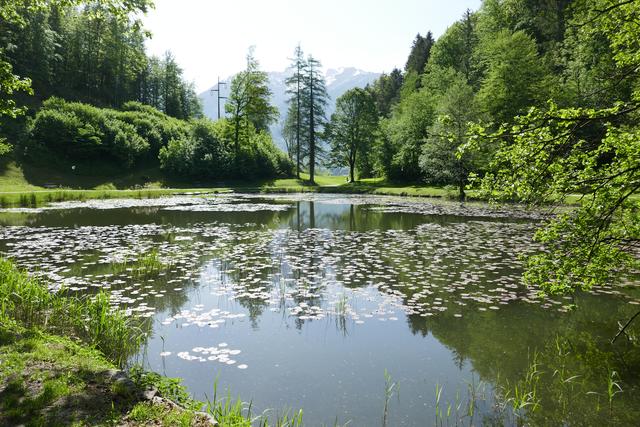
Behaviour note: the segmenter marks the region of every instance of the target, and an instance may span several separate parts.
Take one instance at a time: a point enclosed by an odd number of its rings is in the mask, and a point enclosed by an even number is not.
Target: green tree
[[[437,106],[438,119],[431,128],[422,149],[420,160],[420,165],[427,183],[434,184],[452,184],[458,188],[460,200],[465,200],[465,189],[468,183],[468,177],[471,172],[478,172],[481,157],[478,152],[459,152],[459,147],[466,143],[468,138],[468,127],[470,123],[478,118],[473,91],[464,75],[451,69],[441,71],[449,74],[445,88],[438,93]],[[434,87],[430,87],[433,92],[437,93]],[[441,76],[439,82],[446,81]]]
[[[431,32],[429,31],[426,36],[417,35],[413,42],[407,62],[405,65],[405,73],[403,81],[403,85],[401,91],[405,97],[409,95],[421,87],[421,76],[424,71],[425,66],[428,62],[430,57],[432,48],[435,42]]]
[[[355,182],[355,175],[356,163],[362,156],[366,156],[372,145],[377,128],[378,118],[373,96],[366,90],[359,88],[355,88],[346,92],[337,99],[336,110],[326,128],[325,133],[331,145],[330,157],[332,165],[349,167],[350,182]]]
[[[508,122],[517,114],[524,113],[529,106],[533,105],[544,96],[541,84],[545,71],[540,62],[534,40],[521,30],[513,33],[503,30],[492,36],[490,40],[485,40],[482,47],[483,61],[487,70],[478,95],[480,104],[494,119],[501,123]]]
[[[381,163],[380,167],[386,176],[391,179],[407,181],[417,181],[422,179],[422,171],[419,165],[419,157],[422,151],[422,147],[436,118],[436,106],[435,97],[423,87],[420,91],[412,93],[401,100],[390,119],[381,122],[382,137],[382,146],[380,150],[383,154],[380,159]]]
[[[184,118],[198,116],[201,111],[193,86],[185,81],[181,71],[170,54],[162,61],[147,57],[144,44],[148,35],[134,11],[144,11],[149,3],[145,1],[123,1],[81,2],[53,0],[25,0],[11,3],[8,8],[14,12],[14,18],[0,25],[0,57],[13,68],[8,74],[30,77],[35,91],[35,99],[22,96],[19,101],[28,105],[37,105],[40,100],[53,96],[111,107],[119,107],[127,101],[136,100],[149,103],[176,117]],[[149,97],[149,81],[154,82],[155,97]],[[15,102],[17,97],[0,96],[4,100]]]
[[[295,103],[290,103],[282,127],[282,134],[286,147],[288,155],[296,167],[296,176],[299,180],[299,172],[304,162],[308,155],[308,148],[305,142],[308,138],[307,118],[303,111],[298,110],[297,102]],[[301,108],[302,110],[304,100],[301,100]]]
[[[302,114],[302,110],[304,82],[306,72],[307,64],[304,58],[304,54],[300,45],[298,45],[295,50],[290,68],[293,70],[293,74],[285,80],[287,87],[286,93],[290,95],[288,102],[289,108],[285,126],[286,133],[290,135],[288,140],[293,143],[291,152],[295,153],[296,177],[300,179],[300,170],[302,158],[301,155],[301,138],[303,135],[304,118]]]
[[[409,72],[413,71],[419,75],[424,71],[424,67],[428,61],[431,53],[431,50],[435,42],[431,31],[428,31],[424,37],[418,34],[414,40],[411,48],[409,56],[405,65],[405,72]]]
[[[391,114],[392,107],[399,102],[401,89],[403,84],[403,77],[402,72],[395,67],[390,74],[383,73],[372,85],[368,86],[368,90],[373,94],[379,114],[384,117],[389,117]]]
[[[544,244],[546,250],[529,258],[525,281],[538,284],[548,293],[566,292],[614,283],[640,267],[637,252],[640,240],[640,205],[636,195],[640,188],[640,129],[638,125],[640,102],[639,82],[640,78],[640,43],[637,35],[638,1],[623,1],[597,0],[592,3],[587,14],[577,17],[571,25],[580,26],[580,31],[594,35],[600,40],[607,40],[619,69],[625,71],[624,79],[637,89],[628,97],[616,100],[607,108],[560,108],[552,103],[544,109],[532,109],[528,114],[517,119],[514,126],[501,128],[497,133],[488,134],[479,126],[468,146],[490,139],[502,140],[502,146],[493,161],[492,173],[486,175],[481,182],[485,194],[535,204],[565,200],[569,194],[581,194],[581,202],[578,208],[561,213],[538,230],[535,238]]]
[[[268,74],[259,70],[259,65],[253,54],[253,48],[251,48],[247,56],[247,68],[232,79],[229,98],[225,105],[226,112],[230,114],[230,118],[233,128],[233,140],[236,159],[240,152],[241,135],[247,137],[252,131],[249,127],[258,131],[266,131],[269,125],[277,119],[278,110],[269,103],[271,94],[268,84]]]
[[[479,41],[477,26],[478,15],[467,10],[464,14],[462,19],[450,26],[434,45],[430,57],[430,64],[444,68],[452,68],[462,73],[471,85],[476,89],[479,82],[479,67],[477,63],[477,58],[475,54]]]
[[[326,120],[325,109],[327,105],[329,97],[326,88],[324,77],[321,71],[321,63],[310,55],[307,59],[307,71],[304,82],[304,93],[305,97],[301,107],[307,118],[308,138],[307,142],[308,150],[310,182],[315,184],[315,168],[319,151],[318,137]]]

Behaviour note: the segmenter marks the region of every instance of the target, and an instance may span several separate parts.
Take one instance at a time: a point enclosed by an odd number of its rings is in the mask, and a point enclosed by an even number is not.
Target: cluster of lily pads
[[[54,227],[9,226],[0,228],[0,251],[34,275],[45,278],[54,288],[62,285],[79,294],[100,289],[110,290],[113,304],[136,316],[156,318],[161,327],[217,328],[230,320],[248,317],[254,322],[266,311],[280,313],[299,328],[307,322],[331,319],[343,327],[347,321],[362,326],[367,320],[394,321],[410,316],[462,318],[468,310],[496,311],[510,304],[536,304],[543,308],[563,312],[569,310],[570,303],[562,298],[539,297],[538,289],[521,286],[520,256],[540,249],[531,241],[535,222],[542,215],[522,210],[510,211],[494,210],[483,205],[463,206],[457,203],[432,204],[401,199],[360,196],[346,199],[321,195],[259,197],[253,195],[208,197],[196,197],[70,202],[50,206],[41,209],[133,209],[142,207],[187,212],[212,212],[211,221],[180,224],[160,224]],[[216,222],[215,212],[258,212],[287,213],[297,202],[357,205],[371,214],[400,213],[424,216],[415,226],[406,229],[372,225],[361,230],[346,229],[280,227],[280,223],[268,224]],[[216,361],[231,365],[236,363],[232,357],[240,350],[228,350],[221,344],[215,347],[199,347],[176,354],[180,359],[191,361]],[[214,295],[239,304],[237,312],[190,304],[189,291],[204,288]],[[519,220],[505,221],[508,216]]]

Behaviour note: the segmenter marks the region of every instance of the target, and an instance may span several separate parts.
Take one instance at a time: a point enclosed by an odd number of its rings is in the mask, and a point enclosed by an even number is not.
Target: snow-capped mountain
[[[381,74],[363,71],[352,67],[347,68],[329,69],[325,72],[326,87],[330,98],[326,113],[328,119],[334,111],[336,99],[348,90],[357,87],[364,87],[378,78]],[[284,142],[281,135],[281,128],[287,112],[287,98],[285,81],[291,72],[268,72],[269,84],[272,94],[271,102],[280,112],[279,122],[271,126],[271,130],[274,140],[284,150]],[[211,91],[217,89],[217,84],[199,95],[202,102],[205,116],[216,120],[218,116],[217,105],[217,93]],[[227,96],[229,91],[228,85],[222,85],[221,95]],[[224,100],[221,100],[221,109],[224,114]],[[228,78],[224,82],[230,82],[232,78]]]

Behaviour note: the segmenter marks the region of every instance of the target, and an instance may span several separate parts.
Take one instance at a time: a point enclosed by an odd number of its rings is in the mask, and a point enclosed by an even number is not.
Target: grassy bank
[[[192,399],[177,379],[171,379],[134,367],[127,373],[119,369],[125,366],[129,356],[137,351],[145,336],[137,321],[111,306],[108,295],[102,293],[92,296],[76,297],[63,290],[52,292],[42,283],[29,277],[7,260],[0,259],[0,425],[121,425],[206,426],[217,420],[221,426],[251,427],[252,421],[267,427],[270,421],[279,426],[301,426],[301,412],[293,416],[286,412],[275,419],[262,415],[255,418],[250,411],[250,405],[228,395],[220,398],[212,377],[213,400],[205,403]]]
[[[5,161],[0,167],[0,207],[38,207],[48,203],[77,200],[127,198],[154,198],[182,194],[210,194],[229,192],[258,193],[310,193],[364,194],[421,197],[444,198],[455,200],[458,198],[458,189],[451,187],[441,187],[393,182],[380,178],[363,179],[353,183],[349,183],[346,176],[315,176],[315,184],[310,184],[308,174],[301,174],[301,179],[292,178],[263,181],[193,182],[185,182],[164,177],[155,169],[142,169],[115,177],[83,176],[40,168],[21,167],[12,161]],[[565,201],[566,204],[580,204],[581,195],[569,195]],[[472,190],[466,192],[469,200],[477,199],[476,192]],[[640,195],[633,195],[632,199],[640,199]]]
[[[301,180],[296,178],[248,182],[241,181],[231,182],[182,182],[174,180],[168,180],[157,175],[157,171],[142,170],[115,178],[101,177],[89,177],[40,169],[24,168],[10,161],[0,166],[0,207],[36,207],[49,203],[76,200],[127,198],[153,198],[188,193],[216,193],[227,192],[270,193],[296,193],[305,192],[388,195],[428,197],[457,197],[457,191],[445,188],[389,182],[378,178],[366,179],[353,183],[347,182],[346,176],[316,176],[315,184],[310,184],[308,175],[302,173]]]
[[[98,351],[79,344],[67,338],[48,334],[34,329],[25,329],[4,324],[0,328],[0,425],[44,425],[48,426],[65,425],[160,425],[173,426],[210,425],[207,417],[191,410],[173,405],[167,400],[145,398],[143,394],[136,392],[136,384],[132,386],[111,361]]]

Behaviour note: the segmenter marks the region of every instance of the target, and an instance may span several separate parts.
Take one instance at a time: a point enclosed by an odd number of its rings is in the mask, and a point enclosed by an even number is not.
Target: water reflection
[[[433,204],[388,198],[320,196],[262,197],[237,195],[212,198],[188,198],[126,202],[101,201],[34,211],[0,213],[0,250],[31,271],[82,294],[108,288],[116,304],[153,321],[150,337],[139,357],[152,369],[182,378],[199,399],[211,393],[215,377],[259,408],[303,407],[308,424],[354,421],[352,425],[379,425],[383,405],[385,368],[401,386],[401,398],[390,403],[389,425],[431,425],[436,419],[435,386],[442,387],[441,404],[454,403],[483,383],[485,398],[475,402],[475,419],[459,413],[460,421],[478,423],[484,418],[498,422],[516,422],[513,411],[499,409],[492,392],[515,385],[536,359],[546,372],[537,383],[547,411],[536,423],[552,425],[571,418],[587,424],[590,419],[623,423],[638,416],[638,349],[631,344],[607,345],[618,320],[630,314],[638,301],[631,294],[605,290],[570,298],[537,298],[537,290],[521,287],[518,255],[537,250],[530,237],[539,215],[523,212],[494,211],[483,205]],[[610,403],[604,393],[614,370],[626,390]],[[557,366],[565,366],[563,381],[576,375],[570,382],[558,383]]]

